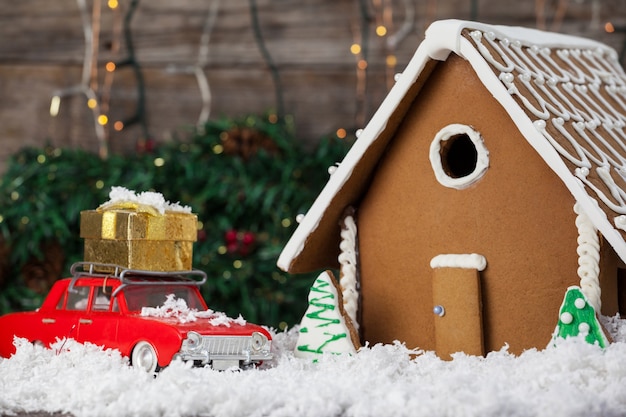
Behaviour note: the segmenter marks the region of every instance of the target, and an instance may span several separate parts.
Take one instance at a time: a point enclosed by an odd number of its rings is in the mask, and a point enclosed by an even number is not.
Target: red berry
[[[236,242],[237,238],[237,231],[233,229],[226,231],[224,237],[226,243],[231,243]]]
[[[245,245],[250,245],[254,243],[255,239],[255,235],[251,232],[245,232],[242,239],[242,243]]]

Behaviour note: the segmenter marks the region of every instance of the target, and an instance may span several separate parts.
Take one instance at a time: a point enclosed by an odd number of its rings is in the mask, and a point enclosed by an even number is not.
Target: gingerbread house
[[[281,253],[277,266],[292,273],[339,267],[340,222],[347,207],[354,207],[356,270],[360,309],[354,317],[363,339],[371,343],[400,341],[445,356],[457,350],[480,355],[508,344],[511,352],[549,345],[566,289],[579,285],[596,312],[609,316],[626,311],[626,78],[613,49],[592,40],[529,29],[450,20],[433,23],[406,69],[335,171]]]

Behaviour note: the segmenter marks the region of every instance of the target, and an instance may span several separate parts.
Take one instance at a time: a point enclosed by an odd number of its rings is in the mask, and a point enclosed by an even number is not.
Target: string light
[[[606,22],[604,26],[605,31],[608,33],[613,33],[615,32],[615,28],[613,24],[610,22]]]
[[[60,107],[61,99],[61,97],[57,95],[54,95],[51,100],[50,109],[50,114],[52,117],[56,117],[58,115]]]
[[[156,167],[160,167],[164,166],[165,162],[165,160],[163,158],[159,157],[154,159],[154,164]]]
[[[376,27],[376,34],[380,37],[382,37],[386,35],[387,33],[387,29],[384,25],[380,25]]]
[[[342,139],[346,138],[347,134],[347,131],[343,128],[338,128],[336,132],[336,136],[340,139]]]
[[[357,55],[361,53],[361,47],[359,44],[355,43],[351,45],[350,50],[352,54]]]
[[[110,9],[116,9],[119,5],[119,4],[117,0],[109,0],[107,4]]]
[[[357,66],[359,70],[365,70],[367,68],[368,64],[366,60],[364,59],[360,59],[357,64]]]
[[[108,122],[108,117],[105,115],[99,115],[97,119],[98,123],[103,126],[107,124]]]
[[[106,71],[110,72],[114,72],[116,68],[116,64],[114,62],[110,61],[106,63],[105,67]]]
[[[122,131],[124,128],[124,123],[121,121],[116,121],[113,126],[116,131]]]
[[[89,98],[91,99],[88,99],[87,104],[88,108],[92,109],[92,110],[96,108],[98,103],[97,104],[97,100],[93,98]]]
[[[397,63],[397,57],[394,55],[388,55],[386,58],[386,63],[388,67],[395,67]]]

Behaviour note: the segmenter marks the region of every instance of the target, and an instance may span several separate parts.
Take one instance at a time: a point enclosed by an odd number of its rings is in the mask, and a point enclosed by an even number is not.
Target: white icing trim
[[[576,122],[595,121],[582,119],[585,113],[600,121],[615,143],[626,142],[624,115],[626,111],[626,76],[616,59],[617,53],[606,45],[593,40],[523,28],[496,26],[453,20],[434,22],[426,32],[426,36],[408,65],[327,184],[315,201],[304,220],[296,230],[280,255],[277,266],[288,271],[292,263],[301,253],[308,238],[318,227],[329,205],[351,177],[361,158],[378,139],[410,88],[430,60],[445,60],[452,51],[468,62],[491,95],[501,104],[523,136],[561,179],[574,198],[589,216],[594,225],[613,247],[620,258],[626,262],[626,242],[589,193],[590,181],[573,174],[562,158],[571,159],[586,168],[590,157],[574,146],[572,156],[563,148],[555,148],[545,127],[547,122],[559,126],[555,119]],[[571,94],[584,95],[580,88],[568,90],[563,84],[587,77],[595,85],[601,80],[597,92],[595,86],[590,90],[593,95],[603,91],[615,103],[610,113],[597,118],[598,112],[586,105],[577,109],[578,102]],[[545,98],[545,104],[535,103],[539,112],[544,115],[544,108],[553,114],[547,119],[530,119],[508,90],[507,79],[515,86],[530,86],[541,92],[532,96]],[[481,54],[474,36],[469,40],[460,35],[465,27],[477,31],[499,55],[505,74],[501,80],[489,65],[490,53]],[[589,50],[572,57],[559,50],[559,59],[571,63],[560,67],[548,54],[551,49],[558,50],[562,48],[573,50]],[[522,62],[539,75],[528,80],[527,71],[511,78],[509,68],[519,67]],[[588,62],[591,69],[588,74],[583,74],[576,68],[581,60]],[[527,51],[520,49],[521,44],[530,47]],[[610,154],[624,154],[618,149]],[[588,133],[594,135],[591,123]],[[613,169],[620,175],[619,169]]]
[[[358,330],[359,326],[357,318],[359,293],[357,279],[357,252],[356,247],[357,243],[357,226],[353,216],[345,216],[341,233],[340,252],[338,259],[340,265],[341,271],[339,284],[342,290],[343,306],[346,313],[350,318],[355,329]]]
[[[471,127],[463,124],[451,124],[441,129],[435,136],[430,147],[429,157],[435,176],[440,184],[450,188],[461,189],[466,188],[480,179],[485,173],[489,165],[489,154],[479,133]],[[465,176],[456,178],[450,176],[445,172],[442,162],[441,149],[442,143],[460,135],[467,135],[472,142],[477,152],[477,159],[475,168],[471,173]]]
[[[479,254],[471,253],[473,254],[440,254],[431,259],[430,263],[430,267],[434,269],[439,268],[453,268],[474,269],[482,272],[487,267],[487,262],[485,257]]]
[[[578,230],[578,245],[577,250],[579,267],[577,272],[580,279],[580,288],[590,304],[594,307],[595,311],[599,313],[601,308],[601,290],[599,280],[600,243],[597,231],[590,219],[584,212],[579,204],[574,204],[574,210],[577,215],[575,223]]]

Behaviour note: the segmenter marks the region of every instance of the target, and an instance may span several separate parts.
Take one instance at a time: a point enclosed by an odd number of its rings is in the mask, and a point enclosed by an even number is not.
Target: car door
[[[80,311],[78,322],[78,335],[77,339],[81,342],[88,342],[108,348],[114,348],[117,338],[117,329],[119,321],[119,313],[115,307],[116,305],[112,299],[113,286],[95,285],[91,289],[90,297],[86,309]]]
[[[33,340],[39,340],[47,345],[53,343],[58,339],[77,339],[79,324],[79,315],[81,311],[86,310],[91,288],[88,286],[75,286],[71,288],[66,288],[63,296],[59,299],[55,310],[42,311],[41,318],[42,329],[40,337]]]

